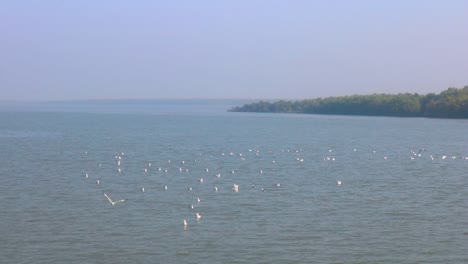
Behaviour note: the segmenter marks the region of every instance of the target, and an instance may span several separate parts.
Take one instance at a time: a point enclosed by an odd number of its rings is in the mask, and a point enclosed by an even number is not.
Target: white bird
[[[263,174],[263,171],[261,170],[258,172],[261,174]]]
[[[199,177],[198,182],[203,183],[204,181],[204,179],[203,178],[200,178]]]
[[[183,221],[184,227],[185,230],[188,226],[188,224],[185,218]]]
[[[167,190],[169,188],[166,186],[164,186],[164,189]]]
[[[239,190],[239,185],[235,184],[233,184],[233,190],[236,192],[240,191]]]
[[[201,200],[198,196],[197,199],[198,203],[202,202],[201,201]]]
[[[145,188],[143,186],[141,189],[142,192],[145,192]]]
[[[96,180],[96,184],[99,185],[100,184],[100,180]]]
[[[146,174],[148,172],[147,168],[145,168],[144,171]]]
[[[196,215],[196,219],[198,220],[202,218],[202,215],[201,214],[197,212]]]
[[[121,168],[118,168],[118,173],[121,173]]]
[[[112,205],[114,205],[118,203],[125,202],[125,199],[118,200],[116,201],[112,201],[112,200],[105,192],[104,195]]]
[[[150,166],[152,165],[150,161],[148,164],[148,167],[152,167]]]
[[[88,173],[86,173],[85,178],[88,178],[89,177]]]
[[[342,181],[341,180],[337,180],[337,186],[341,186],[342,185]]]

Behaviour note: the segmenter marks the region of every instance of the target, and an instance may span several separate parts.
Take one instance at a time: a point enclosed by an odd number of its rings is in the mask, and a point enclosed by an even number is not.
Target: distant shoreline
[[[341,115],[378,116],[401,117],[451,118],[468,119],[468,86],[461,88],[450,88],[438,94],[431,93],[423,95],[407,93],[401,94],[384,94],[358,95],[320,98],[303,100],[281,100],[273,102],[262,101],[246,104],[229,109],[230,112],[251,112],[274,113],[297,113],[308,114]]]

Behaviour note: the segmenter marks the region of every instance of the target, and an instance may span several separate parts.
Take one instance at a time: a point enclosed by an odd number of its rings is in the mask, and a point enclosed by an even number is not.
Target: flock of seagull
[[[183,160],[178,161],[169,159],[168,160],[155,162],[147,161],[145,166],[140,170],[143,175],[153,176],[163,178],[164,175],[169,175],[174,171],[181,173],[185,173],[193,179],[193,174],[197,175],[196,181],[202,185],[205,181],[206,177],[212,177],[219,178],[224,177],[224,173],[226,172],[226,168],[213,168],[217,171],[211,172],[209,168],[200,169],[200,163],[197,168],[188,166],[189,161]],[[414,160],[423,158],[427,158],[433,161],[438,160],[454,159],[468,160],[467,156],[425,154],[425,149],[410,150],[407,156],[409,160]],[[230,157],[234,157],[241,161],[244,161],[249,158],[258,158],[253,162],[260,163],[265,162],[265,160],[257,159],[262,156],[262,151],[258,150],[250,149],[246,153],[222,152],[218,158]],[[124,173],[123,165],[124,161],[127,157],[124,151],[114,155],[112,168],[113,174],[120,175]],[[300,167],[305,161],[302,149],[282,149],[281,153],[291,153],[294,155],[287,161],[297,163]],[[116,206],[120,204],[125,203],[128,199],[113,198],[110,193],[103,188],[103,196],[109,202],[111,206]],[[321,162],[334,162],[338,159],[333,150],[328,148],[327,155],[323,155]],[[267,162],[275,166],[283,166],[274,159],[275,155],[269,155]],[[231,179],[236,179],[235,175],[241,168],[231,168],[227,174],[231,174]],[[232,183],[232,192],[236,193],[240,191],[240,184]],[[88,169],[84,174],[84,179],[89,180],[93,172]],[[204,216],[199,212],[195,212],[194,218],[198,222]],[[186,218],[182,220],[184,230],[188,230],[189,223]],[[103,179],[97,177],[94,182],[100,186],[104,185]],[[343,186],[343,179],[335,179],[337,188]],[[276,189],[281,188],[281,183],[275,182],[271,185]],[[213,186],[213,191],[216,193],[222,190],[217,186]],[[160,166],[154,169],[153,164],[165,164],[168,166]],[[261,169],[257,171],[258,175],[263,175],[265,170]],[[254,183],[250,183],[250,188],[255,189],[258,188]],[[188,184],[187,191],[193,191],[192,185]],[[265,186],[258,189],[264,192],[269,188]],[[197,164],[198,160],[190,160],[190,164]],[[163,185],[161,190],[168,190],[168,185]],[[379,156],[384,160],[390,159],[389,156]],[[190,209],[195,209],[194,204],[188,203]],[[139,191],[145,193],[145,187],[141,186]],[[371,155],[377,156],[377,152],[372,149]],[[229,167],[233,167],[233,162],[225,161],[229,163]],[[197,197],[197,203],[201,202],[200,197]],[[208,156],[212,157],[217,154],[209,154]],[[98,163],[98,167],[102,167],[102,163]],[[358,151],[355,147],[352,151],[356,152]],[[240,163],[234,163],[234,165],[240,166]],[[88,158],[88,151],[84,153]],[[273,151],[266,151],[271,154]],[[191,173],[193,168],[195,172]]]

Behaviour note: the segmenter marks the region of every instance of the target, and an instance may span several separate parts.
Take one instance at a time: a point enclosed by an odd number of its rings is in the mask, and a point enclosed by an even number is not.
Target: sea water
[[[277,114],[231,113],[225,110],[239,102],[227,101],[162,101],[102,102],[97,101],[3,105],[0,116],[0,262],[5,263],[468,263],[468,120]],[[126,200],[112,205],[103,193],[115,201]],[[239,186],[238,192],[233,190],[234,183]]]

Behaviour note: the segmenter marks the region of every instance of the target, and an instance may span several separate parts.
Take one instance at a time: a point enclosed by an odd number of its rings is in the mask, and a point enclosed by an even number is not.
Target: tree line
[[[280,113],[295,113],[318,114],[341,115],[389,116],[408,117],[458,118],[468,118],[468,86],[461,88],[450,88],[438,94],[431,93],[424,95],[420,95],[416,93],[383,94],[341,96],[291,101],[281,100],[273,102],[263,101],[247,104],[230,109],[231,112],[257,112]]]

